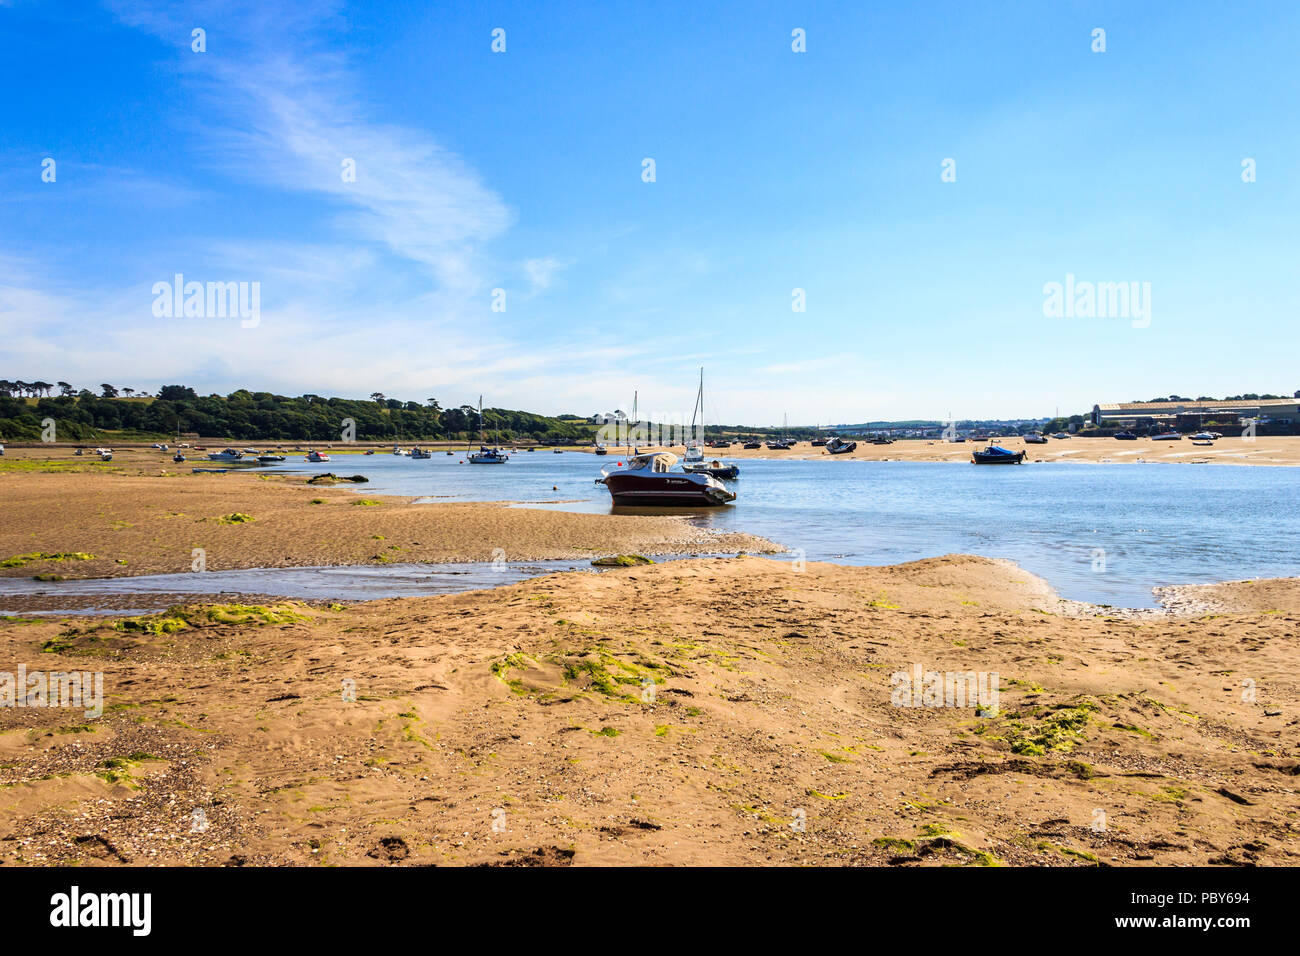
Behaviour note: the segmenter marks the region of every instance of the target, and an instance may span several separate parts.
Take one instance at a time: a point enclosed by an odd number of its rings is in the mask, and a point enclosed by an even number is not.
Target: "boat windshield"
[[[638,470],[648,469],[654,472],[667,472],[677,461],[676,456],[669,453],[656,453],[637,456],[629,461],[629,469]]]

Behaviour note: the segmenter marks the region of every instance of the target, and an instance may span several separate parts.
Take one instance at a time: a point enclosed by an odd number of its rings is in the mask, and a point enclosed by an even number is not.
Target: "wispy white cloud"
[[[558,273],[572,264],[572,260],[562,260],[552,256],[528,259],[523,264],[523,270],[531,285],[531,292],[534,294],[546,291]]]
[[[178,10],[173,4],[132,1],[112,4],[121,20],[176,45],[179,73],[201,98],[200,114],[225,120],[199,126],[212,162],[238,175],[286,189],[328,196],[338,207],[339,239],[380,242],[395,254],[425,266],[443,287],[469,296],[481,286],[478,256],[484,244],[501,235],[513,219],[505,203],[462,158],[442,147],[434,138],[419,130],[371,121],[351,62],[322,42],[330,35],[346,31],[347,22],[333,2],[281,4],[213,0]],[[189,35],[194,27],[205,29],[206,53],[191,52]]]

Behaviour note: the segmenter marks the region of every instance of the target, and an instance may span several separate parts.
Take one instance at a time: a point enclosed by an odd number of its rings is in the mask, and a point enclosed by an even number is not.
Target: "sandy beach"
[[[5,516],[0,521],[0,576],[29,577],[38,574],[83,578],[191,571],[194,549],[202,549],[207,570],[273,567],[423,562],[510,561],[585,558],[624,553],[677,554],[780,551],[773,543],[747,534],[710,533],[674,516],[593,515],[475,503],[415,503],[411,497],[364,495],[364,485],[307,485],[305,475],[52,473],[0,471]],[[333,463],[340,473],[352,472]]]
[[[260,602],[236,596],[137,618],[11,616],[0,620],[0,670],[102,672],[103,715],[62,707],[0,707],[0,863],[399,865],[739,864],[992,865],[1296,864],[1300,694],[1293,667],[1300,581],[1249,581],[1166,591],[1163,610],[1130,613],[1061,601],[1046,583],[1004,560],[952,555],[890,567],[848,567],[740,556],[548,576],[492,590],[351,604]],[[673,517],[585,515],[484,504],[429,504],[304,483],[304,476],[162,474],[152,461],[15,466],[0,471],[4,575],[114,576],[190,569],[192,548],[205,549],[209,568],[488,559],[496,546],[518,560],[630,552],[758,552],[768,544],[749,535],[709,535]],[[897,700],[915,675],[980,675],[998,689],[994,708],[968,700]]]
[[[1049,439],[1048,444],[1026,444],[1022,438],[997,439],[997,443],[1014,451],[1026,450],[1028,462],[1218,464],[1300,466],[1300,436],[1261,436],[1249,441],[1233,434],[1218,440],[1211,446],[1196,446],[1187,438],[1177,441],[1154,441],[1145,437],[1132,442],[1106,438]],[[725,449],[705,448],[706,456],[740,460],[753,458],[841,461],[856,460],[970,463],[972,452],[986,443],[901,439],[887,445],[874,445],[860,440],[854,452],[833,456],[803,440],[785,452],[764,448],[747,450],[738,442]],[[73,445],[10,445],[8,459],[45,462],[91,470],[113,470],[148,474],[182,471],[211,464],[200,460],[174,466],[170,454],[137,444],[114,448],[114,461],[102,464],[95,458],[73,457]],[[322,445],[334,459],[323,468],[337,470],[365,462],[364,446]],[[592,446],[562,446],[565,454],[593,454]],[[625,447],[611,448],[604,461],[617,461],[628,453]],[[463,455],[464,444],[449,445],[428,445],[442,455],[449,447]],[[291,451],[298,446],[290,442],[277,452],[301,459],[302,452]],[[685,451],[681,445],[664,448],[680,456]],[[221,440],[209,440],[208,448],[219,451]],[[376,454],[387,454],[392,446],[379,446]],[[554,449],[547,447],[532,454],[551,454]],[[658,450],[648,445],[641,450]]]
[[[5,659],[38,668],[102,670],[106,713],[93,721],[65,708],[0,711],[0,857],[6,863],[394,865],[745,864],[994,865],[1295,864],[1299,855],[1296,728],[1300,693],[1292,668],[1300,595],[1293,581],[1218,588],[1216,613],[1138,621],[1056,614],[1047,587],[1006,562],[954,555],[890,568],[806,567],[749,556],[547,577],[496,590],[326,608],[190,608],[116,627],[110,619],[10,620],[0,624]],[[997,672],[1000,691],[996,715],[967,706],[894,706],[895,677],[916,665],[933,672]]]
[[[996,443],[1015,451],[1026,450],[1028,462],[1131,463],[1204,463],[1300,466],[1300,436],[1258,437],[1252,442],[1238,437],[1224,437],[1209,447],[1194,446],[1190,440],[1158,441],[1143,438],[1136,441],[1121,441],[1111,438],[1076,438],[1050,441],[1046,444],[1027,444],[1020,438],[998,439]],[[738,444],[726,449],[705,449],[709,456],[739,459],[754,458],[824,459],[831,463],[852,460],[970,463],[973,450],[984,447],[984,443],[917,440],[899,440],[887,445],[872,445],[860,440],[854,452],[831,456],[821,448],[802,441],[787,451],[773,451],[768,449],[746,450]]]

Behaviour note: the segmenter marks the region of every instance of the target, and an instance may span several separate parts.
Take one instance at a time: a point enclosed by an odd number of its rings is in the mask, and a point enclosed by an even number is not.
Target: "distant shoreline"
[[[1300,436],[1271,436],[1248,441],[1241,438],[1222,438],[1210,446],[1194,446],[1190,440],[1168,441],[1122,441],[1111,438],[1052,439],[1046,444],[1026,444],[1021,437],[993,439],[995,443],[1014,450],[1026,450],[1026,464],[1072,461],[1099,464],[1227,464],[1273,466],[1300,466]],[[917,461],[970,463],[971,453],[985,443],[969,441],[954,443],[922,439],[901,439],[890,444],[876,445],[861,441],[853,452],[834,456],[803,441],[783,453],[765,448],[745,450],[738,443],[726,448],[704,448],[706,457],[741,460]],[[178,466],[170,462],[177,445],[162,453],[146,441],[120,442],[112,446],[116,452],[131,452],[130,456],[121,456],[113,462],[147,466],[153,464],[171,469],[205,465],[205,454],[227,447],[256,447],[293,457],[314,448],[336,455],[390,454],[395,444],[406,449],[417,445],[440,453],[468,448],[465,442],[360,442],[234,441],[227,439],[201,439],[189,445],[202,445],[207,451],[189,453],[192,460]],[[0,460],[0,474],[7,459],[22,451],[22,458],[63,459],[79,447],[94,450],[95,442],[6,443],[9,454]],[[519,449],[519,455],[563,453],[595,454],[593,445],[534,446],[506,442],[501,447]],[[609,446],[606,460],[618,461],[627,448]],[[681,456],[682,445],[664,449]],[[661,450],[656,446],[646,446],[641,450]],[[85,456],[70,459],[79,463]]]

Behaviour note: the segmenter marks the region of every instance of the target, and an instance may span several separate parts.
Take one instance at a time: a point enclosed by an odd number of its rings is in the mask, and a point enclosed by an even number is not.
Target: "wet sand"
[[[54,575],[79,578],[191,571],[197,549],[202,549],[207,570],[356,564],[573,559],[624,553],[671,554],[777,551],[777,545],[751,535],[705,531],[675,516],[581,514],[480,503],[417,503],[409,497],[365,495],[363,485],[306,485],[304,475],[233,473],[227,475],[0,472],[4,512],[0,522],[0,576]],[[37,553],[75,557],[22,559]],[[339,474],[352,472],[333,463]]]

